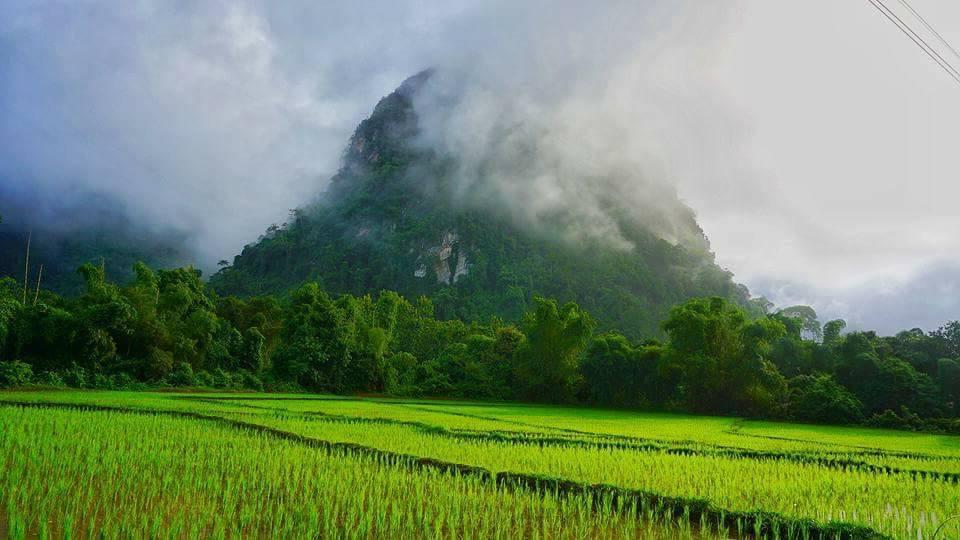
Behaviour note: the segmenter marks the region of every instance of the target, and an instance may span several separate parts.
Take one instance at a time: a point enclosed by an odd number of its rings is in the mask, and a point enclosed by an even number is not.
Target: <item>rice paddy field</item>
[[[880,430],[803,425],[724,418],[546,406],[301,395],[136,393],[79,391],[0,391],[0,538],[698,538],[960,538],[960,498],[960,437]]]

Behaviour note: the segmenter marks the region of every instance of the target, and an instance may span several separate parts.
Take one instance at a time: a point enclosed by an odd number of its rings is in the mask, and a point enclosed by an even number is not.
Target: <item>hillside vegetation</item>
[[[293,211],[287,224],[271,227],[256,243],[246,246],[230,265],[211,278],[211,286],[222,294],[254,295],[285,292],[311,279],[333,294],[347,293],[358,295],[388,288],[410,298],[429,296],[440,317],[475,321],[497,316],[516,323],[537,295],[576,302],[595,315],[602,329],[617,329],[634,338],[660,335],[659,323],[672,305],[695,296],[718,296],[749,307],[747,290],[733,281],[731,274],[717,266],[691,211],[676,200],[662,200],[663,207],[682,206],[684,229],[694,231],[692,239],[671,243],[652,233],[636,215],[642,209],[623,207],[619,200],[606,201],[605,212],[615,217],[620,234],[631,247],[617,246],[600,238],[572,239],[561,233],[567,225],[564,215],[548,216],[539,227],[518,225],[496,202],[477,203],[483,196],[456,197],[457,157],[440,156],[419,140],[420,128],[414,103],[417,92],[431,81],[429,71],[410,79],[377,105],[372,115],[358,126],[344,153],[342,167],[319,202]]]

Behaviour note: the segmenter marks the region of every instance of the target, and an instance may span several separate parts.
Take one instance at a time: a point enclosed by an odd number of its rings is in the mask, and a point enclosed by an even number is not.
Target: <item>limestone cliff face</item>
[[[452,282],[456,283],[459,279],[468,275],[469,271],[467,256],[465,252],[458,252],[456,264],[452,278]]]
[[[469,274],[469,266],[468,257],[464,249],[460,244],[460,237],[456,231],[445,231],[438,244],[426,247],[416,261],[414,276],[422,279],[427,277],[427,270],[428,264],[438,284],[452,285]]]

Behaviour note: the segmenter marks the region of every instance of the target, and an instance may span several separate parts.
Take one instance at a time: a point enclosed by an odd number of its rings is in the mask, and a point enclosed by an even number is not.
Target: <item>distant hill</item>
[[[612,208],[625,216],[620,224],[621,234],[633,245],[632,249],[617,248],[600,241],[567,241],[550,232],[549,226],[534,230],[516,225],[494,209],[471,208],[450,202],[452,164],[416,142],[419,127],[413,99],[431,77],[430,71],[414,76],[378,103],[371,116],[359,125],[346,148],[341,168],[320,201],[294,211],[288,223],[270,229],[209,281],[222,294],[248,295],[283,292],[308,280],[317,280],[328,292],[362,294],[390,288],[410,297],[424,295],[432,299],[439,316],[476,320],[496,316],[509,320],[518,320],[535,294],[583,304],[607,328],[616,328],[635,337],[659,335],[658,325],[671,305],[693,296],[718,295],[746,305],[749,291],[733,281],[731,274],[717,266],[691,210],[686,209],[690,228],[696,231],[697,241],[683,246],[667,242],[629,218],[629,209]]]
[[[0,277],[14,277],[18,282],[23,280],[27,238],[31,235],[30,266],[30,286],[35,287],[39,267],[43,264],[42,287],[64,294],[75,294],[82,290],[83,280],[75,271],[86,262],[103,263],[110,279],[123,282],[132,275],[132,265],[140,260],[154,267],[168,267],[186,264],[190,261],[183,235],[156,231],[136,223],[127,216],[116,201],[106,197],[90,194],[71,196],[69,201],[50,201],[33,191],[0,186],[0,214],[3,220],[0,224]]]

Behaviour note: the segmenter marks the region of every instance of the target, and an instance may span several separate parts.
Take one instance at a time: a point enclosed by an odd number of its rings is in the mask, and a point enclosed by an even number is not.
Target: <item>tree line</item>
[[[517,324],[494,318],[485,322],[438,319],[432,302],[424,297],[411,301],[390,290],[374,295],[329,295],[316,283],[306,283],[285,296],[221,297],[207,287],[196,269],[153,270],[138,262],[131,282],[123,286],[107,281],[103,267],[89,264],[78,268],[86,287],[78,297],[64,297],[45,290],[25,295],[23,286],[9,278],[0,279],[0,385],[127,389],[158,387],[198,387],[518,400],[776,418],[959,432],[957,400],[960,389],[960,322],[951,322],[933,333],[915,329],[882,338],[873,332],[845,332],[841,319],[821,325],[812,309],[802,305],[770,313],[769,304],[749,310],[721,298],[694,298],[672,308],[662,326],[662,338],[635,342],[616,332],[598,333],[596,320],[578,305],[537,297]]]

